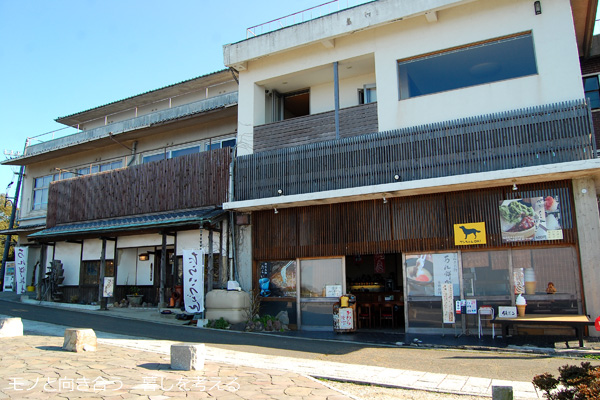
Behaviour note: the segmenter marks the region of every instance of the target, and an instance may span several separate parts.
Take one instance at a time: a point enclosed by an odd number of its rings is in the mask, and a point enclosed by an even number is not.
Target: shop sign
[[[517,316],[517,310],[516,306],[499,306],[498,309],[498,318],[516,318]]]
[[[26,292],[26,275],[28,252],[28,248],[24,247],[15,247],[15,274],[16,292],[21,294]]]
[[[204,311],[204,254],[202,250],[183,250],[183,263],[184,267],[183,276],[184,301],[186,313],[200,313]]]
[[[560,205],[558,195],[550,196],[526,198],[507,200],[500,202],[499,211],[502,235],[502,242],[540,241],[549,240],[559,240],[563,239]]]
[[[479,222],[475,223],[454,224],[454,229],[455,245],[469,245],[486,244],[486,237],[485,222]]]
[[[326,292],[325,297],[341,297],[342,295],[342,285],[326,285]]]
[[[408,288],[408,295],[415,296],[442,296],[442,284],[447,283],[452,284],[454,293],[460,293],[460,287],[458,273],[458,257],[457,253],[439,253],[435,254],[406,255],[406,273]]]
[[[350,307],[347,307],[343,308],[339,308],[338,317],[339,318],[338,323],[338,328],[341,329],[353,329],[353,309]]]
[[[103,297],[108,298],[109,298],[114,296],[114,286],[115,278],[113,277],[104,277],[103,292]]]
[[[443,323],[448,324],[455,324],[455,316],[453,308],[453,285],[450,283],[446,283],[442,285],[442,305],[443,319]]]

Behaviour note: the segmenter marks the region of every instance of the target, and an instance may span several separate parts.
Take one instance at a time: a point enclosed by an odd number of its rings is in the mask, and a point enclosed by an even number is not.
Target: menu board
[[[460,289],[458,273],[458,257],[457,253],[441,253],[437,254],[406,255],[406,272],[408,291],[408,295],[417,296],[442,296],[442,285],[446,283],[452,284],[454,293],[460,293]]]
[[[552,196],[525,198],[500,201],[499,212],[501,225],[502,237],[503,242],[539,241],[548,240],[559,240],[563,238],[560,205],[559,198],[556,194]]]

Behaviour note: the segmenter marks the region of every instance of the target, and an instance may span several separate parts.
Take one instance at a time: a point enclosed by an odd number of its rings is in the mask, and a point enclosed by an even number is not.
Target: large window
[[[48,199],[48,194],[49,186],[51,182],[59,179],[59,174],[51,174],[43,177],[35,178],[34,182],[33,197],[33,203],[32,210],[43,210],[47,209]]]
[[[494,82],[531,75],[537,74],[537,68],[534,50],[533,39],[531,33],[527,33],[505,38],[483,42],[409,59],[399,61],[398,66],[400,93],[401,100],[419,96]]]
[[[600,108],[600,86],[599,82],[598,75],[583,77],[583,83],[585,92],[585,96],[589,101],[591,108],[595,109]]]
[[[101,260],[96,260],[94,261],[83,261],[81,279],[81,285],[95,285],[99,284],[100,268]],[[113,260],[106,260],[105,277],[114,277],[114,264]]]

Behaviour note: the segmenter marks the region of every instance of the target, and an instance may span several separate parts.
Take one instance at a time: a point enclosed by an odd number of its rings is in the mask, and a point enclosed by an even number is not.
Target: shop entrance
[[[356,297],[357,325],[359,329],[385,329],[404,330],[404,312],[402,256],[399,252],[391,254],[376,254],[349,256],[345,256],[347,291]]]

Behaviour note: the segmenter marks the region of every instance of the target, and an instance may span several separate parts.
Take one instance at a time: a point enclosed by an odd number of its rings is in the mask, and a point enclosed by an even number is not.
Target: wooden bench
[[[579,346],[583,348],[583,333],[586,326],[594,325],[594,322],[590,320],[587,316],[583,315],[553,314],[531,314],[523,317],[505,318],[496,317],[491,322],[497,325],[501,325],[502,332],[502,336],[505,340],[508,335],[509,328],[515,325],[542,326],[568,326],[574,328],[579,342]]]

